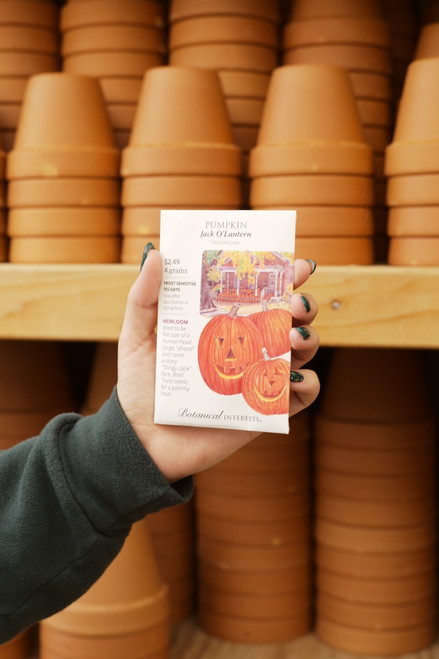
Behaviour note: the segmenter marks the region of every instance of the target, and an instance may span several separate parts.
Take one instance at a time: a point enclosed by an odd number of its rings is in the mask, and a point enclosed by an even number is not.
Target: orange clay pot
[[[354,4],[347,0],[334,0],[330,3],[325,2],[325,0],[296,0],[292,6],[289,15],[289,20],[303,21],[321,18],[348,17],[353,17],[365,19],[372,18],[382,18],[382,9],[379,0],[359,0]]]
[[[265,99],[270,80],[270,74],[258,73],[242,71],[225,71],[221,70],[217,72],[219,77],[224,96],[227,98],[237,97],[242,98],[248,98]]]
[[[407,448],[402,448],[397,451],[362,449],[358,447],[354,449],[322,443],[316,446],[314,459],[316,466],[336,471],[366,475],[390,475],[407,474],[428,469],[434,459],[434,450],[432,446]]]
[[[125,0],[122,5],[118,0],[107,0],[105,4],[98,0],[90,0],[86,3],[68,2],[62,8],[60,14],[60,28],[62,32],[80,27],[88,27],[94,25],[117,25],[148,26],[158,28],[163,28],[165,24],[163,7],[159,2],[138,0]]]
[[[165,42],[163,29],[150,26],[134,25],[92,25],[65,31],[62,36],[61,53],[64,57],[81,53],[90,53],[100,51],[128,51],[158,53],[164,55],[165,51]]]
[[[7,229],[9,237],[42,236],[95,236],[102,235],[115,236],[119,234],[120,224],[120,212],[118,208],[105,207],[83,208],[73,207],[55,208],[9,208]]]
[[[257,3],[252,2],[252,0],[214,0],[208,4],[197,0],[173,0],[170,7],[169,20],[171,24],[179,20],[212,15],[239,15],[262,19],[276,23],[280,21],[279,9],[276,3],[272,3],[271,0],[261,0]]]
[[[116,77],[110,78],[100,78],[99,82],[104,98],[107,103],[137,103],[142,85],[142,76],[138,76],[131,78],[122,78]]]
[[[68,56],[64,58],[63,67],[65,72],[89,75],[95,77],[111,77],[113,78],[117,76],[129,78],[143,75],[146,70],[153,67],[158,67],[164,64],[164,58],[163,54],[122,51],[117,53],[109,52],[82,53]]]
[[[423,173],[421,174],[411,175],[389,176],[387,183],[387,193],[386,198],[388,206],[414,206],[435,205],[439,203],[439,173]]]
[[[229,144],[205,145],[179,145],[150,145],[143,147],[128,146],[122,153],[121,176],[126,177],[141,175],[177,175],[242,176],[242,155],[240,151],[235,145]]]
[[[285,25],[283,33],[283,49],[286,50],[302,46],[313,46],[319,44],[347,44],[366,45],[384,48],[390,48],[390,30],[387,22],[381,19],[361,17],[329,17],[300,21],[294,20]]]
[[[249,522],[235,521],[218,518],[213,514],[207,515],[199,512],[197,516],[197,526],[200,537],[205,537],[215,541],[230,543],[231,545],[245,547],[279,547],[296,543],[307,540],[310,536],[310,515],[305,515],[295,518],[293,522],[289,520],[264,522]]]
[[[348,71],[348,73],[352,88],[356,99],[363,99],[367,98],[385,101],[392,101],[392,91],[391,87],[390,76],[366,72]]]
[[[394,237],[409,237],[413,236],[418,237],[439,236],[439,205],[435,206],[409,207],[394,207],[389,210],[387,230],[389,236]]]
[[[238,177],[228,176],[140,176],[125,178],[122,183],[121,202],[123,207],[147,205],[156,206],[172,205],[176,207],[188,206],[204,208],[208,204],[221,208],[233,206],[239,209],[241,202],[241,189]]]
[[[250,199],[251,206],[265,207],[269,206],[278,207],[285,205],[291,207],[311,205],[369,206],[373,204],[373,182],[371,176],[355,176],[331,174],[297,174],[281,176],[266,176],[253,179],[251,184]]]
[[[118,179],[112,178],[96,178],[62,177],[64,178],[40,179],[36,178],[10,181],[8,187],[8,207],[15,208],[53,207],[74,206],[82,207],[109,206],[118,207],[120,198],[120,184]]]
[[[25,51],[38,53],[49,54],[54,56],[58,56],[58,38],[57,31],[52,29],[40,27],[34,27],[26,25],[6,25],[0,22],[0,41],[2,48],[2,52],[6,51],[21,52]]]
[[[432,644],[436,637],[436,627],[433,621],[421,626],[402,630],[370,631],[348,626],[343,626],[319,616],[316,625],[316,634],[324,643],[348,652],[384,655],[399,655],[423,650]]]
[[[2,4],[1,24],[6,25],[11,25],[28,26],[32,28],[43,28],[55,31],[58,29],[58,10],[54,3],[42,1],[16,0],[4,0]]]
[[[408,237],[392,237],[389,244],[388,259],[389,265],[426,266],[435,266],[439,265],[439,237],[418,237],[410,236]]]
[[[265,73],[270,73],[278,64],[277,49],[263,46],[234,43],[228,43],[218,44],[214,43],[181,47],[170,52],[169,62],[172,66],[193,67],[199,66],[210,69],[219,70],[242,70]]]
[[[230,593],[259,596],[279,593],[283,594],[297,592],[309,587],[312,581],[310,564],[286,570],[261,570],[247,571],[231,570],[227,568],[210,564],[201,560],[198,564],[198,575],[199,581],[213,588],[217,588]]]
[[[147,242],[152,242],[157,250],[160,248],[160,239],[159,235],[152,235],[132,236],[127,235],[123,237],[121,247],[121,254],[120,259],[121,263],[130,264],[140,264],[145,246]]]
[[[299,238],[324,237],[345,237],[372,236],[374,229],[373,211],[371,207],[347,206],[302,206],[297,208],[296,236]],[[254,206],[253,209],[258,209],[258,206]]]
[[[252,18],[248,16],[231,15],[223,16],[215,15],[187,19],[183,21],[176,22],[171,25],[169,37],[169,47],[170,51],[180,47],[202,43],[223,43],[234,42],[268,46],[274,49],[278,47],[278,30],[275,24],[264,19]]]
[[[16,77],[29,76],[43,72],[57,71],[59,67],[58,57],[54,55],[43,54],[39,53],[21,52],[17,53],[11,52],[2,53],[2,57],[0,61],[0,76],[7,76]]]
[[[371,265],[374,261],[374,253],[372,237],[304,237],[300,236],[296,238],[296,256],[299,258],[307,258],[306,254],[312,253],[321,265]]]
[[[335,45],[323,45],[317,44],[311,47],[296,47],[285,51],[283,57],[283,64],[293,64],[318,63],[325,62],[333,66],[341,67],[345,69],[387,75],[391,75],[391,67],[390,52],[384,49],[371,46],[334,44]]]
[[[120,240],[119,236],[87,237],[22,237],[10,239],[9,256],[10,262],[17,263],[117,263],[120,259]]]

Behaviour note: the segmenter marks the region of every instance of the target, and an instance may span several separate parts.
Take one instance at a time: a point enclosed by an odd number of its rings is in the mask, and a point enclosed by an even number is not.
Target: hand
[[[125,414],[141,442],[165,477],[171,482],[206,469],[221,461],[256,437],[260,433],[251,431],[154,424],[154,408],[157,304],[162,272],[161,256],[156,250],[150,250],[142,270],[129,291],[124,320],[118,347],[118,397]],[[291,383],[290,415],[298,413],[314,401],[319,391],[319,381],[314,371],[301,368],[317,353],[319,341],[318,334],[310,325],[316,316],[318,308],[313,296],[295,293],[292,298],[291,307],[294,319],[290,335],[292,350],[292,369],[297,373],[295,382]],[[299,259],[295,261],[295,289],[304,284],[312,272],[312,265],[307,260]]]

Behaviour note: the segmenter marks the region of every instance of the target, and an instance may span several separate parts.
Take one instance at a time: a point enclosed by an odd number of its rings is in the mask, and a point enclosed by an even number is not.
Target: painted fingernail
[[[142,269],[147,257],[150,250],[155,249],[155,248],[152,242],[148,242],[144,249],[144,250],[140,267],[140,270],[143,270]]]
[[[305,309],[307,313],[310,312],[311,308],[310,304],[307,298],[303,295],[301,295],[301,300]]]
[[[308,330],[305,327],[299,326],[294,328],[297,330],[304,340],[306,340],[310,338],[310,334]]]
[[[300,373],[296,371],[292,370],[290,372],[290,382],[301,382],[304,380],[304,376]]]
[[[311,273],[309,274],[313,274],[315,272],[317,265],[316,261],[315,261],[312,259],[306,259],[311,266]]]

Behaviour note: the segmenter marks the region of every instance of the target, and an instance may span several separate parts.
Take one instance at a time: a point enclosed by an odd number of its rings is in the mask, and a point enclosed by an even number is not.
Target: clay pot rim
[[[392,237],[389,244],[388,261],[388,265],[405,266],[431,266],[435,267],[439,265],[439,236],[420,237],[416,236],[400,237]]]
[[[53,237],[72,236],[81,237],[104,236],[117,236],[120,231],[120,209],[110,207],[94,207],[90,208],[72,207],[59,208],[53,207],[51,208],[10,208],[8,214],[7,233],[9,237]]]
[[[106,12],[103,16],[102,7],[99,0],[92,0],[87,3],[87,12],[83,12],[79,3],[69,3],[60,8],[60,32],[79,27],[104,26],[108,24],[127,25],[137,26],[142,25],[158,27],[164,27],[164,20],[161,9],[157,10],[159,5],[154,2],[139,2],[139,0],[124,0],[122,12],[120,3],[112,2],[107,2]],[[111,13],[107,12],[109,7],[111,8]],[[141,9],[140,15],[136,10]]]
[[[248,171],[251,178],[266,176],[292,174],[354,174],[373,175],[373,154],[370,145],[351,142],[342,143],[338,142],[330,143],[318,142],[312,142],[281,144],[257,144],[250,152]],[[285,166],[280,162],[284,157],[287,161]]]
[[[393,238],[404,237],[424,237],[439,236],[439,206],[430,206],[418,207],[415,206],[411,207],[396,207],[389,209],[387,227],[387,235]]]
[[[258,17],[243,16],[238,14],[232,15],[228,14],[220,15],[212,15],[196,16],[173,23],[169,35],[169,49],[173,50],[181,46],[193,45],[199,43],[228,43],[235,42],[262,45],[277,48],[278,44],[277,32],[275,24]],[[251,28],[245,35],[242,29],[247,27]]]
[[[279,12],[274,3],[265,2],[265,8],[261,4],[253,3],[252,0],[247,0],[246,7],[242,1],[237,8],[237,6],[234,0],[218,0],[215,2],[211,2],[208,10],[204,4],[201,11],[206,13],[200,13],[199,3],[195,0],[185,0],[179,3],[175,1],[172,4],[169,16],[169,20],[170,24],[178,21],[200,16],[206,16],[220,14],[231,15],[240,14],[240,15],[263,19],[277,24],[280,20]]]
[[[15,179],[48,177],[46,178],[61,177],[76,177],[120,178],[120,163],[121,157],[120,150],[115,147],[105,149],[101,148],[87,147],[74,148],[66,147],[57,147],[36,149],[12,149],[8,154],[6,165],[6,179]]]
[[[242,176],[242,151],[237,145],[225,143],[199,144],[181,142],[173,144],[129,145],[122,152],[120,172],[123,177],[141,175],[175,175],[192,174],[197,175]]]
[[[390,49],[390,29],[384,18],[372,17],[356,17],[340,16],[338,17],[317,18],[299,21],[290,21],[285,25],[282,37],[282,49],[289,49],[298,46],[321,44],[334,45],[370,45]]]
[[[393,142],[386,147],[385,154],[385,167],[384,171],[387,176],[392,176],[410,174],[439,173],[439,140],[423,141],[408,141],[401,141]]]

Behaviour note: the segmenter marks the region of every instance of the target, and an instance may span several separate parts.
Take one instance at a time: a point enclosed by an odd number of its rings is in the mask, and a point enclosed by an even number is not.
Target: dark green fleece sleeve
[[[97,579],[121,549],[132,524],[151,512],[187,501],[193,492],[193,479],[188,478],[170,485],[148,455],[132,429],[121,408],[115,390],[97,414],[87,417],[71,413],[57,416],[45,427],[39,436],[29,439],[6,451],[0,452],[0,643],[5,642],[31,624],[60,610],[83,594]]]

